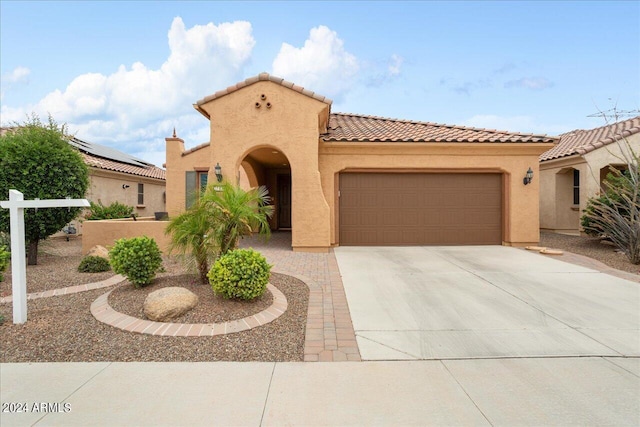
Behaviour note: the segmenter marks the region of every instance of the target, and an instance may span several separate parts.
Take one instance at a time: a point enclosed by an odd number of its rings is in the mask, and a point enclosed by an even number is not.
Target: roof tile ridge
[[[487,132],[517,136],[533,136],[550,139],[559,139],[555,137],[545,134],[541,134],[514,132],[509,131],[465,126],[459,125],[453,125],[434,122],[430,122],[414,120],[393,118],[373,115],[367,115],[352,113],[335,112],[330,114],[335,115],[339,115],[364,118],[394,122],[440,127],[452,129],[469,130],[481,132]]]
[[[183,156],[192,152],[196,151],[209,145],[210,145],[210,142],[205,142],[200,144],[199,144],[189,149],[184,151],[181,155]]]

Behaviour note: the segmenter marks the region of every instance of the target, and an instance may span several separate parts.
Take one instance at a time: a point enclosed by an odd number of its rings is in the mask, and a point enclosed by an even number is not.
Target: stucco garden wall
[[[145,236],[155,239],[163,253],[167,253],[170,240],[169,236],[165,235],[164,231],[169,222],[165,221],[156,221],[150,217],[145,218],[141,218],[136,221],[130,219],[122,220],[111,220],[89,221],[85,222],[84,232],[82,238],[82,253],[85,254],[95,245],[100,245],[108,248],[112,247],[117,239]]]

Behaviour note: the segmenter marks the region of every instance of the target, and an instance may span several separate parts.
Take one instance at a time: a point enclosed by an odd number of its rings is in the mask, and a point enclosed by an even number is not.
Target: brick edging
[[[102,281],[80,285],[66,287],[50,290],[27,294],[27,300],[31,300],[35,299],[72,294],[82,292],[108,287],[115,285],[125,280],[125,277],[121,275],[116,275]],[[13,301],[12,295],[0,298],[0,304],[5,303],[9,303]]]
[[[268,323],[280,317],[286,310],[288,305],[286,297],[283,293],[271,284],[267,284],[267,289],[273,294],[273,301],[272,305],[260,312],[242,319],[219,323],[191,324],[151,321],[130,316],[114,310],[108,303],[108,298],[112,290],[100,296],[91,304],[90,311],[96,320],[124,331],[159,336],[171,336],[194,337],[224,335],[249,330]]]

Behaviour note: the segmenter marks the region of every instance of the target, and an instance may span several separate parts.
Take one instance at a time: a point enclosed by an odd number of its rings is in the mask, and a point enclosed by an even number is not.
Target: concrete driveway
[[[341,274],[358,343],[363,360],[394,360],[574,356],[640,356],[640,284],[632,282],[525,250],[499,246],[466,246],[462,247],[337,247],[335,253]]]

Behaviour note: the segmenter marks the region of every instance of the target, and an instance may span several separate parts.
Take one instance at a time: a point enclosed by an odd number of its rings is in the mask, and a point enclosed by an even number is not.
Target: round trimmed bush
[[[219,258],[212,267],[207,276],[214,292],[221,295],[226,299],[235,298],[245,300],[252,300],[264,294],[269,277],[271,267],[260,253],[252,249],[238,249],[228,252]]]
[[[102,257],[98,256],[87,256],[82,259],[78,268],[78,272],[91,273],[104,272],[109,271],[111,267],[108,260]]]
[[[161,270],[162,266],[162,262],[161,253],[155,240],[146,236],[118,239],[109,253],[110,262],[114,272],[124,275],[137,289],[150,284],[157,272]]]

